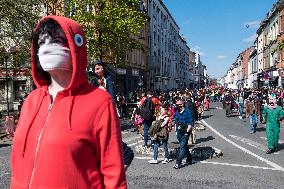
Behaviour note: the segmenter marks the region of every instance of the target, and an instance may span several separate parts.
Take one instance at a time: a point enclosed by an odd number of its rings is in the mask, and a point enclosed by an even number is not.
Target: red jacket
[[[41,188],[48,189],[90,189],[113,188],[123,189],[127,187],[122,155],[121,134],[118,117],[112,101],[111,97],[107,92],[92,86],[87,81],[85,72],[87,63],[87,54],[84,33],[79,25],[74,21],[68,18],[53,16],[48,16],[42,20],[54,19],[62,28],[65,31],[72,57],[72,64],[73,68],[71,81],[68,87],[57,95],[51,108],[51,101],[47,86],[49,85],[50,81],[41,77],[37,69],[35,56],[36,54],[36,41],[32,42],[32,56],[31,58],[33,79],[37,87],[28,97],[24,103],[13,142],[11,164],[12,170],[11,189],[26,189],[30,188],[37,189]],[[82,36],[83,44],[73,41],[77,40],[75,36]]]

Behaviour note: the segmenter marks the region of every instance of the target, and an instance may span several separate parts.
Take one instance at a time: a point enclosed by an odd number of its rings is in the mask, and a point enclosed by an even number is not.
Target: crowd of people
[[[168,139],[168,133],[174,128],[178,140],[180,145],[180,150],[174,168],[181,168],[181,159],[185,157],[187,158],[186,164],[191,164],[190,153],[186,154],[188,151],[187,146],[188,136],[194,137],[194,123],[200,123],[202,112],[210,110],[210,102],[221,102],[226,117],[237,116],[241,119],[248,119],[248,130],[251,134],[255,133],[258,123],[263,123],[266,127],[266,131],[268,147],[266,153],[270,154],[279,150],[279,142],[280,122],[284,117],[283,105],[284,91],[280,89],[245,89],[239,90],[227,89],[223,87],[218,87],[214,86],[201,89],[192,90],[188,89],[163,92],[158,91],[154,92],[141,93],[137,98],[138,106],[133,112],[131,119],[133,120],[133,125],[137,128],[137,132],[144,136],[144,147],[153,147],[154,153],[153,159],[148,162],[152,164],[157,164],[158,145],[163,145],[164,151],[164,159],[163,163],[169,162],[167,145]],[[144,109],[148,109],[151,115],[145,116]],[[149,99],[151,99],[153,105],[149,106]],[[148,134],[152,140],[148,144]],[[166,136],[164,131],[167,131]],[[154,110],[149,109],[154,108]]]
[[[17,126],[8,116],[5,122],[7,134],[14,135],[11,162],[11,188],[98,188],[127,188],[125,171],[132,161],[134,154],[130,147],[122,141],[119,115],[123,118],[127,118],[127,98],[116,96],[111,78],[104,71],[104,64],[98,61],[94,66],[96,79],[89,84],[86,75],[87,60],[86,39],[84,33],[80,25],[71,19],[59,16],[47,16],[42,19],[35,28],[32,38],[31,58],[32,74],[36,89],[29,94],[20,108],[21,112]],[[132,94],[130,98],[138,103],[132,114],[133,124],[144,138],[144,148],[153,148],[154,152],[153,159],[148,162],[154,164],[158,163],[158,148],[161,144],[164,149],[164,164],[169,163],[168,141],[170,132],[174,130],[179,144],[179,151],[173,168],[179,169],[184,165],[192,164],[192,158],[188,148],[189,137],[194,137],[194,129],[195,123],[200,123],[203,112],[210,110],[210,103],[215,102],[222,103],[228,118],[232,115],[232,110],[237,110],[240,119],[249,118],[249,133],[255,133],[258,122],[265,123],[268,144],[267,155],[279,150],[280,121],[284,118],[283,103],[284,91],[280,89],[274,90],[263,89],[259,90],[232,90],[221,87],[210,87],[199,89],[183,89],[168,91],[150,91]]]

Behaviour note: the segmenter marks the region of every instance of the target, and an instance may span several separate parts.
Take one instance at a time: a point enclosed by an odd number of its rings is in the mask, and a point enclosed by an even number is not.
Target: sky
[[[256,37],[256,31],[259,27],[259,23],[265,18],[267,12],[269,12],[276,0],[164,0],[164,4],[166,5],[172,16],[180,27],[180,34],[185,37],[191,50],[198,51],[201,55],[201,61],[207,66],[207,70],[210,77],[219,78],[225,75],[230,66],[234,63],[239,53],[240,53],[252,45]]]

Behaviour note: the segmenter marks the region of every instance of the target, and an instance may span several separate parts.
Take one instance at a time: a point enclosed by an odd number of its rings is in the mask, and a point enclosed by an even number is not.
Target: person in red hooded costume
[[[41,20],[34,30],[31,52],[32,76],[37,88],[30,93],[23,105],[17,128],[14,134],[11,162],[12,173],[11,180],[11,189],[59,189],[67,188],[72,189],[125,189],[127,185],[122,155],[121,134],[117,113],[110,95],[105,91],[93,86],[87,82],[86,73],[87,60],[86,39],[84,33],[79,24],[68,18],[57,16],[47,16]]]

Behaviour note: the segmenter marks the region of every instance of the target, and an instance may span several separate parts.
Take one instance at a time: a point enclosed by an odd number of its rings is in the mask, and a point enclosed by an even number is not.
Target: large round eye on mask
[[[72,69],[72,61],[71,56],[70,49],[66,47],[64,47],[58,44],[44,44],[39,48],[38,55],[41,67],[42,67],[44,71],[63,70],[67,70],[71,71]]]
[[[79,47],[81,47],[83,44],[83,38],[80,34],[76,34],[74,38],[75,42],[75,44]]]

